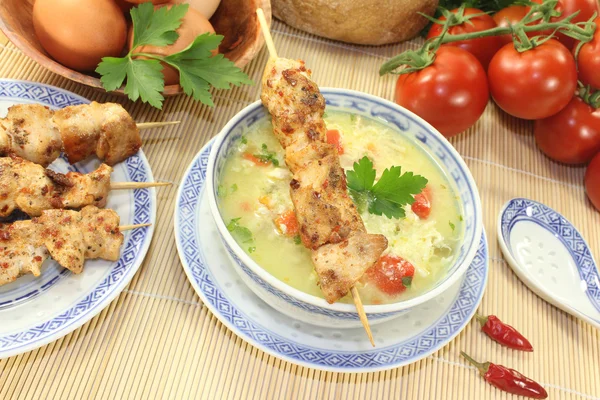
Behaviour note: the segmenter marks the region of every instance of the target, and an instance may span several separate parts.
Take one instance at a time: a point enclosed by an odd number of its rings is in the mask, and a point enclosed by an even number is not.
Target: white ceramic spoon
[[[498,237],[501,248],[508,263],[523,282],[540,297],[561,309],[584,320],[600,329],[600,280],[596,264],[587,244],[575,227],[559,213],[541,203],[523,198],[515,198],[506,203],[499,214],[498,227]]]

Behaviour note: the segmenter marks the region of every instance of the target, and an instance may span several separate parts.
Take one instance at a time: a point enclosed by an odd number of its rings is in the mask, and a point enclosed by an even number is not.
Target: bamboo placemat
[[[174,182],[174,187],[158,189],[158,208],[155,235],[143,265],[126,290],[98,316],[66,337],[31,352],[0,361],[0,399],[24,398],[39,399],[203,398],[208,399],[272,398],[347,399],[383,398],[404,399],[512,399],[484,382],[457,354],[464,349],[475,357],[510,366],[543,383],[552,399],[600,399],[600,332],[541,300],[522,284],[503,259],[496,238],[496,217],[502,205],[512,197],[522,196],[538,200],[560,211],[577,226],[588,242],[596,259],[600,259],[600,215],[586,199],[582,183],[585,169],[559,165],[548,160],[535,148],[531,123],[508,117],[491,103],[477,126],[452,141],[474,174],[480,190],[490,249],[489,282],[479,312],[496,314],[520,329],[536,347],[533,355],[504,349],[483,335],[474,321],[451,343],[433,355],[409,366],[379,373],[357,374],[328,373],[293,365],[261,352],[232,334],[203,306],[186,278],[177,255],[173,231],[173,214],[177,186],[186,167],[204,144],[221,129],[231,117],[249,103],[258,99],[259,86],[216,92],[214,108],[207,108],[184,96],[167,99],[161,111],[70,82],[38,66],[0,36],[0,77],[30,80],[58,86],[98,101],[115,101],[124,104],[137,121],[182,120],[181,125],[145,133],[144,149],[157,180]],[[388,57],[414,44],[374,47],[354,46],[317,38],[275,21],[272,28],[275,44],[281,57],[304,58],[319,85],[359,90],[391,100],[396,79],[378,76],[378,67]],[[266,49],[245,69],[257,83],[267,58]]]

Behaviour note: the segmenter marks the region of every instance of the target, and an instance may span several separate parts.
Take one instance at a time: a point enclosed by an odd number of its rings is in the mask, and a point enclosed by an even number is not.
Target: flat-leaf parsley
[[[353,164],[353,170],[347,170],[347,185],[352,197],[360,209],[366,206],[370,214],[383,215],[389,218],[401,218],[405,217],[404,205],[411,205],[414,201],[414,195],[419,194],[427,184],[427,179],[419,175],[415,175],[411,172],[401,173],[401,167],[395,166],[384,170],[379,180],[375,184],[376,171],[371,160],[366,156]]]
[[[147,2],[131,9],[133,28],[133,42],[128,54],[123,57],[104,57],[95,71],[100,74],[103,87],[108,91],[116,90],[126,81],[124,91],[132,101],[139,99],[157,108],[162,109],[164,82],[161,61],[179,70],[181,87],[186,94],[201,102],[210,106],[214,105],[209,90],[211,86],[220,89],[229,89],[230,85],[253,84],[249,77],[222,54],[212,55],[212,51],[218,48],[224,36],[207,33],[199,36],[186,48],[179,52],[165,56],[134,51],[144,45],[158,46],[167,46],[172,44],[180,37],[176,31],[182,23],[182,19],[188,10],[189,4],[174,5],[169,8],[161,7],[155,10],[151,2]]]

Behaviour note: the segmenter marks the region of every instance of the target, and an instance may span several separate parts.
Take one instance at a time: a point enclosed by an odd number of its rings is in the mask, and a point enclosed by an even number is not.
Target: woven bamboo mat
[[[585,169],[562,166],[548,160],[535,148],[531,124],[509,117],[490,104],[478,125],[451,141],[465,159],[479,185],[490,247],[490,271],[488,287],[479,311],[485,314],[494,313],[518,327],[536,347],[533,355],[506,350],[482,335],[474,321],[446,347],[416,364],[380,373],[356,374],[327,373],[295,366],[263,353],[232,334],[203,306],[186,278],[177,255],[173,231],[173,212],[178,181],[196,153],[237,111],[258,98],[259,86],[216,92],[214,109],[205,107],[183,96],[167,99],[162,111],[77,85],[40,67],[0,36],[0,77],[32,80],[61,87],[97,101],[121,101],[138,122],[182,119],[182,125],[145,133],[144,149],[152,166],[156,180],[173,182],[175,186],[158,190],[158,210],[154,239],[143,265],[126,290],[98,316],[68,336],[32,352],[0,361],[0,398],[49,399],[194,398],[217,399],[265,398],[356,399],[374,398],[413,399],[512,399],[487,384],[457,356],[461,348],[476,357],[511,366],[543,383],[552,399],[600,399],[600,332],[539,299],[520,282],[504,260],[496,240],[496,216],[502,205],[512,197],[522,196],[541,201],[565,214],[579,229],[590,244],[596,259],[600,259],[600,216],[586,200],[582,183]],[[318,38],[290,28],[276,21],[272,33],[280,56],[305,59],[320,86],[349,88],[391,99],[395,82],[392,77],[379,78],[377,71],[384,59],[406,48],[409,44],[380,47],[357,47]],[[245,69],[257,82],[268,56],[265,50]]]

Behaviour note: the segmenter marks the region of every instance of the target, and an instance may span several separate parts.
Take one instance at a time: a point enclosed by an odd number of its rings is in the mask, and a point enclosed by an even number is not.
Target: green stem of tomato
[[[448,29],[456,22],[451,18],[446,19],[441,35],[429,40],[418,51],[407,51],[392,58],[383,64],[380,69],[379,74],[384,75],[388,73],[404,74],[423,69],[432,64],[435,59],[435,52],[442,45],[456,42],[509,34],[515,37],[515,49],[520,52],[529,50],[545,42],[548,38],[529,38],[526,33],[540,31],[549,31],[560,32],[583,43],[592,41],[596,27],[593,21],[595,17],[586,22],[574,24],[570,21],[577,15],[579,11],[557,22],[547,22],[550,17],[560,16],[554,8],[558,1],[550,1],[537,6],[533,6],[521,21],[511,26],[494,28],[482,31],[454,35],[448,33]],[[542,22],[532,25],[528,25],[542,18]],[[399,71],[395,71],[402,66],[406,67]]]
[[[519,24],[515,24],[512,29],[509,25],[509,27],[498,27],[487,30],[476,32],[460,34],[458,35],[446,34],[441,41],[441,44],[445,44],[454,42],[474,39],[493,36],[499,36],[513,33],[513,29],[519,27]],[[590,35],[583,29],[575,25],[562,22],[550,22],[548,23],[542,23],[534,25],[524,26],[520,27],[525,32],[542,31],[542,30],[562,28],[568,28],[575,32],[580,33],[586,36]]]
[[[579,87],[577,95],[587,104],[593,108],[596,109],[600,108],[600,90],[596,90],[592,89],[589,85],[587,87],[580,82],[578,82]]]
[[[589,97],[589,99],[588,104],[595,109],[596,109],[600,108],[600,91],[597,91]]]

